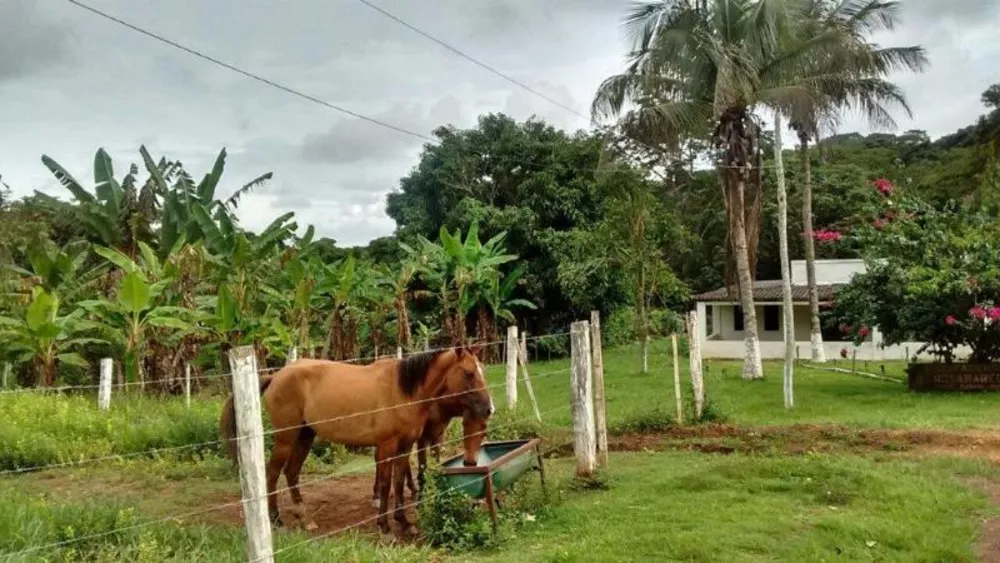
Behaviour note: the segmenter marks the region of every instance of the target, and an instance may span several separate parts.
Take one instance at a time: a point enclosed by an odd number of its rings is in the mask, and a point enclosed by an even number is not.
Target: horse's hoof
[[[417,537],[419,535],[419,531],[417,527],[411,524],[405,528],[404,533],[406,537],[413,538]]]
[[[285,527],[285,525],[283,521],[280,517],[276,516],[275,516],[271,518],[271,523],[273,527],[277,528],[281,528]]]

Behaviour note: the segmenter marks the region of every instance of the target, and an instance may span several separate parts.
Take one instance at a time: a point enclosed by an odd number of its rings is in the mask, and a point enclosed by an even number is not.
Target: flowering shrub
[[[980,363],[1000,361],[1000,221],[957,204],[938,209],[893,187],[891,183],[875,181],[875,188],[884,195],[894,194],[893,199],[884,198],[863,213],[859,226],[848,237],[861,248],[867,264],[867,272],[856,276],[838,292],[836,316],[841,327],[858,341],[863,340],[870,326],[878,326],[884,335],[884,342],[891,345],[906,341],[926,342],[925,350],[949,362],[953,360],[955,349],[963,345],[971,348],[970,362]]]
[[[876,180],[872,182],[878,192],[885,196],[891,196],[894,190],[894,186],[890,180],[882,178]]]
[[[839,231],[821,229],[814,231],[814,238],[819,242],[838,242],[842,239],[842,235]]]

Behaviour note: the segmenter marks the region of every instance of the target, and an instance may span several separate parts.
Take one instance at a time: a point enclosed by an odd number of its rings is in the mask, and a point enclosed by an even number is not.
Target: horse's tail
[[[220,418],[220,439],[224,445],[226,453],[237,467],[239,462],[238,458],[237,429],[234,398],[231,394],[223,406]],[[274,376],[268,375],[260,378],[260,393],[263,394],[272,382]]]

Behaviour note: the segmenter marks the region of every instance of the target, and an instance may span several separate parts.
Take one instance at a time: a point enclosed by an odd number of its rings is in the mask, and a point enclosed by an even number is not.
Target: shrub
[[[881,198],[878,203],[866,211],[867,221],[852,232],[851,241],[863,247],[868,271],[854,277],[849,284],[838,292],[835,310],[841,331],[860,342],[872,326],[879,326],[887,345],[914,340],[927,343],[929,352],[951,362],[957,347],[964,345],[972,349],[971,362],[982,363],[1000,360],[1000,245],[1000,221],[965,206],[953,204],[937,209],[915,197],[896,192],[897,196]]]
[[[489,516],[485,511],[476,507],[474,501],[459,491],[450,489],[439,472],[428,469],[427,479],[423,493],[423,501],[419,506],[419,514],[420,528],[425,539],[430,545],[459,551],[494,546],[496,541]]]

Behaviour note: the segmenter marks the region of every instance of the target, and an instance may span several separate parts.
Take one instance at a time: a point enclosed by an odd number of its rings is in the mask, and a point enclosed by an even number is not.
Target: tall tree
[[[796,99],[818,98],[825,77],[805,74],[799,61],[810,56],[810,52],[824,48],[821,44],[802,43],[796,52],[783,52],[783,38],[792,32],[801,14],[802,0],[710,0],[694,3],[677,0],[637,4],[625,21],[633,41],[630,64],[623,73],[604,80],[593,101],[593,114],[598,117],[619,117],[625,131],[646,144],[672,144],[679,147],[685,137],[711,138],[718,149],[716,161],[723,190],[723,201],[728,220],[729,241],[744,320],[746,350],[742,377],[749,379],[763,378],[753,292],[753,283],[762,186],[760,128],[753,112],[758,105],[781,107]]]
[[[782,121],[780,113],[776,113],[774,125],[774,158],[777,192],[779,245],[779,258],[781,263],[783,324],[783,332],[785,347],[783,378],[783,394],[785,407],[790,408],[794,406],[793,392],[793,375],[795,355],[795,338],[794,315],[789,257],[787,217],[788,213],[787,198],[782,150]]]
[[[819,138],[821,125],[835,126],[840,111],[851,109],[862,113],[873,126],[880,128],[895,127],[887,106],[898,105],[910,116],[910,111],[902,91],[884,78],[891,73],[902,70],[922,70],[927,63],[925,52],[920,46],[882,48],[868,40],[868,35],[874,32],[893,29],[897,19],[898,2],[881,0],[844,0],[838,3],[827,0],[807,0],[799,33],[787,39],[789,53],[802,52],[801,45],[809,43],[826,45],[823,50],[816,50],[801,63],[811,74],[837,76],[836,80],[823,81],[823,96],[797,99],[785,109],[790,117],[790,126],[797,132],[802,178],[802,209],[803,239],[809,296],[811,327],[811,356],[813,361],[825,362],[819,311],[818,291],[816,282],[811,158],[809,152],[809,140]]]

